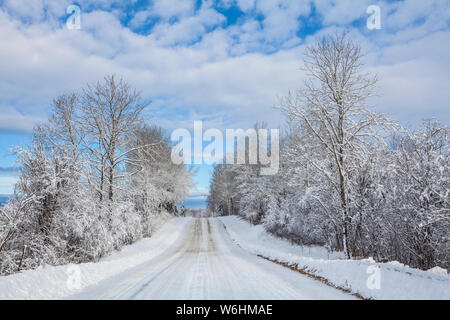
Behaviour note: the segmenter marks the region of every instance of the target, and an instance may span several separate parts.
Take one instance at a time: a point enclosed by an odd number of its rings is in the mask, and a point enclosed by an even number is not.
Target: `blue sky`
[[[146,113],[150,121],[166,128],[169,133],[176,128],[192,128],[194,120],[203,120],[205,128],[250,128],[255,121],[265,121],[272,127],[282,126],[283,118],[275,108],[279,97],[300,86],[305,76],[300,69],[303,49],[320,36],[336,29],[348,29],[352,38],[361,43],[366,53],[365,68],[380,75],[379,96],[371,102],[377,111],[386,113],[403,124],[416,125],[421,118],[435,117],[448,124],[450,95],[449,84],[450,56],[450,12],[448,0],[376,1],[324,0],[308,1],[264,0],[229,0],[203,1],[199,0],[127,1],[85,0],[78,1],[0,0],[0,138],[0,193],[10,193],[15,179],[14,158],[9,151],[12,146],[29,143],[33,126],[47,118],[52,98],[64,92],[77,91],[87,83],[99,80],[106,74],[117,73],[142,92],[143,97],[153,101]],[[81,30],[69,30],[65,24],[68,17],[66,10],[71,3],[81,6]],[[381,10],[381,30],[369,30],[366,26],[368,5],[378,5]],[[197,185],[192,192],[207,192],[211,167],[202,164],[195,178]]]

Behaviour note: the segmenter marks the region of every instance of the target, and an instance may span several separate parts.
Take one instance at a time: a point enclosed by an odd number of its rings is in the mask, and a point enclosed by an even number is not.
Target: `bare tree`
[[[53,100],[53,109],[52,115],[49,120],[49,124],[45,126],[45,130],[41,130],[45,135],[49,145],[61,149],[66,149],[71,150],[73,161],[77,162],[80,151],[79,148],[81,141],[80,131],[76,122],[77,118],[78,96],[74,93],[69,94],[64,94],[59,96]]]
[[[122,165],[126,162],[127,156],[130,152],[125,143],[126,134],[141,122],[141,114],[143,110],[148,104],[141,101],[140,94],[131,88],[123,79],[117,80],[113,74],[105,77],[103,83],[98,82],[92,85],[88,85],[81,98],[81,105],[82,111],[81,124],[86,135],[83,140],[89,156],[89,161],[94,171],[94,176],[100,176],[96,184],[92,175],[89,180],[95,187],[99,195],[101,201],[105,199],[105,192],[108,200],[112,201],[114,198],[114,194],[116,179],[121,177],[115,174]]]
[[[298,123],[307,132],[312,144],[320,145],[328,157],[326,162],[323,158],[307,157],[312,169],[320,171],[330,182],[338,194],[340,199],[343,249],[347,257],[350,257],[348,228],[350,223],[349,202],[349,189],[348,176],[356,169],[360,159],[369,156],[368,148],[373,139],[383,141],[375,128],[392,126],[392,122],[384,117],[373,112],[366,105],[367,99],[373,95],[377,77],[362,72],[362,57],[361,48],[350,40],[346,33],[336,34],[329,36],[325,36],[317,43],[307,48],[304,67],[308,77],[304,84],[304,88],[282,99],[281,108],[290,122]]]

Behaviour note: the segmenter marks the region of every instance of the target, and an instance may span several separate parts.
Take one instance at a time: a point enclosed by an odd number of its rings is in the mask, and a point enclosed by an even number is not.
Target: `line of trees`
[[[61,95],[54,100],[52,113],[47,123],[35,127],[31,145],[26,148],[17,147],[16,152],[21,170],[19,181],[15,187],[16,198],[0,209],[0,274],[8,274],[24,269],[34,268],[44,264],[56,265],[72,262],[77,263],[97,260],[111,252],[144,237],[151,236],[156,227],[171,214],[179,214],[178,203],[187,196],[191,181],[191,173],[182,165],[174,165],[170,159],[170,142],[161,128],[147,125],[143,118],[143,110],[147,105],[128,83],[112,75],[104,77],[104,81],[88,85],[79,93]]]
[[[413,131],[406,130],[385,117],[370,110],[367,100],[373,95],[377,78],[362,71],[361,49],[343,33],[325,37],[307,49],[304,69],[308,76],[303,88],[282,99],[280,108],[286,117],[288,130],[282,140],[279,174],[272,176],[260,176],[257,165],[215,166],[211,183],[211,192],[208,202],[210,210],[222,215],[239,214],[255,224],[262,223],[268,231],[301,244],[326,246],[331,249],[343,251],[346,257],[372,257],[379,261],[396,260],[411,266],[427,269],[437,265],[450,269],[450,206],[449,133],[448,128],[432,120],[424,121],[421,127]]]

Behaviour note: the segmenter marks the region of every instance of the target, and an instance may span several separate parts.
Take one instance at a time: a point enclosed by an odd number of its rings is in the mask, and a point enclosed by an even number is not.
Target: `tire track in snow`
[[[112,279],[109,285],[100,297],[104,299],[246,299],[254,300],[265,299],[343,299],[352,297],[293,271],[258,257],[247,252],[235,244],[220,221],[213,218],[197,218],[191,223],[177,247],[173,247],[168,254],[163,256],[158,260],[144,264],[129,274],[116,281]],[[92,292],[99,292],[98,288]]]

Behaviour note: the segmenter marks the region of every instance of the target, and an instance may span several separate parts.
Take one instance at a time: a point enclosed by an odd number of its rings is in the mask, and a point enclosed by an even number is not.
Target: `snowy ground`
[[[218,218],[173,218],[163,225],[152,238],[142,240],[96,263],[48,267],[25,271],[9,276],[0,277],[0,299],[223,299],[355,299],[355,297],[290,269],[258,257],[258,255],[302,268],[315,275],[325,278],[338,287],[346,288],[367,298],[386,299],[450,299],[450,276],[405,267],[397,263],[375,263],[369,260],[353,261],[345,260],[340,253],[329,253],[322,247],[300,247],[267,234],[261,226],[253,226],[237,217],[222,217]],[[367,287],[367,280],[374,275],[374,267],[379,268],[379,289]],[[377,281],[371,281],[372,287],[377,285]]]
[[[76,265],[53,266],[41,267],[36,270],[28,270],[9,276],[0,276],[0,299],[57,299],[66,297],[75,294],[89,286],[95,285],[105,279],[111,279],[112,282],[121,273],[126,272],[132,268],[164,254],[172,247],[179,245],[180,240],[189,228],[192,218],[172,218],[159,229],[152,238],[147,238],[139,241],[132,245],[124,247],[120,252],[117,252],[97,263],[87,263]]]
[[[326,279],[333,284],[359,294],[366,298],[383,299],[450,299],[450,276],[436,273],[443,270],[437,268],[433,271],[424,271],[407,267],[397,262],[377,263],[370,259],[360,260],[344,260],[341,253],[328,253],[326,249],[321,247],[306,247],[293,245],[286,241],[275,237],[265,232],[262,226],[252,226],[247,222],[235,216],[216,218],[222,221],[234,242],[250,253],[257,254],[291,265],[297,265],[299,269],[304,269],[310,273]]]
[[[255,256],[235,244],[219,219],[195,218],[177,218],[169,221],[152,238],[141,241],[98,263],[43,268],[14,275],[0,278],[0,298],[23,298],[34,299],[39,298],[50,299],[57,298],[80,299],[356,299],[354,297],[289,269]]]

